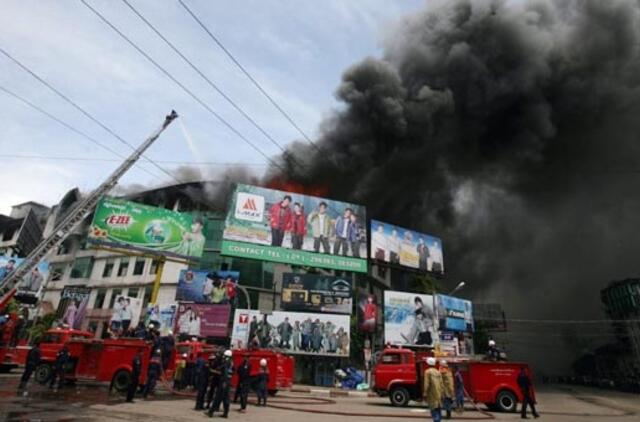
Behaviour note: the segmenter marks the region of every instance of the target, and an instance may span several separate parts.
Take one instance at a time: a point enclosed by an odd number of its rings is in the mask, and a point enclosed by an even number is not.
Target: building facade
[[[607,316],[611,319],[617,342],[623,349],[630,352],[620,359],[621,371],[640,375],[640,279],[636,278],[617,281],[611,282],[606,288],[601,291],[601,299],[605,309]]]

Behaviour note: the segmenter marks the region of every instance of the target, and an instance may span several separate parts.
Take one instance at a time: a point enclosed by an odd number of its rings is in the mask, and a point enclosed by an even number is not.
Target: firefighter
[[[496,361],[500,360],[500,354],[499,350],[496,345],[496,342],[492,339],[490,339],[488,343],[487,358],[492,361]]]
[[[531,394],[531,389],[532,385],[531,380],[528,375],[525,367],[522,367],[519,374],[517,378],[517,382],[523,396],[523,399],[521,413],[521,418],[527,419],[526,412],[527,414],[527,406],[530,406],[534,418],[540,417],[535,408],[535,404]]]
[[[19,385],[19,389],[24,389],[27,385],[33,372],[40,362],[41,358],[41,352],[40,347],[37,341],[29,352],[26,359],[25,368]]]
[[[463,379],[462,374],[459,367],[456,368],[454,375],[456,411],[461,414],[464,410],[464,383]]]
[[[221,368],[222,362],[221,356],[212,353],[209,357],[209,364],[208,368],[209,372],[209,387],[206,399],[206,408],[210,409],[213,405],[213,402],[215,395],[220,379]]]
[[[133,402],[136,390],[137,390],[142,367],[142,352],[138,351],[134,357],[132,361],[132,367],[131,378],[130,382],[128,386],[126,400],[128,402]]]
[[[436,368],[436,359],[430,356],[427,360],[428,369],[425,370],[423,384],[423,397],[430,409],[431,415],[434,422],[440,422],[442,418],[441,412],[442,406],[442,400],[444,388],[442,377],[440,373]]]
[[[446,360],[441,360],[440,365],[440,372],[442,377],[444,390],[443,391],[443,402],[444,408],[446,412],[446,419],[450,419],[453,401],[454,393],[454,381],[452,373],[450,369]]]
[[[142,397],[146,399],[149,394],[154,394],[155,387],[158,379],[161,373],[161,361],[160,357],[161,353],[160,349],[156,349],[153,354],[149,363],[148,369],[147,382],[144,389]]]
[[[196,361],[195,370],[195,386],[197,390],[195,410],[203,410],[204,408],[205,395],[206,395],[209,378],[209,370],[202,357],[198,357]]]
[[[264,358],[260,360],[260,367],[256,382],[257,386],[258,406],[267,406],[267,398],[269,378],[269,373],[267,365],[267,360]]]
[[[184,383],[183,381],[186,363],[188,355],[185,353],[183,353],[176,363],[174,375],[174,379],[173,388],[175,390],[180,390],[184,388]]]
[[[51,379],[49,385],[50,389],[54,388],[55,381],[58,380],[56,391],[61,388],[65,380],[65,367],[69,359],[69,353],[67,345],[64,345],[61,350],[57,353],[54,365],[54,371]]]
[[[218,412],[221,402],[223,406],[223,418],[227,418],[230,406],[229,399],[229,395],[231,379],[233,373],[232,354],[231,350],[226,350],[223,355],[223,361],[221,367],[219,384],[217,388],[215,401],[208,411],[209,418],[213,416],[214,410]]]
[[[245,413],[246,411],[248,394],[250,386],[251,370],[251,365],[249,361],[249,356],[245,356],[239,368],[237,368],[238,384],[235,391],[234,402],[235,404],[239,396],[240,400],[240,406],[241,404],[240,412]]]

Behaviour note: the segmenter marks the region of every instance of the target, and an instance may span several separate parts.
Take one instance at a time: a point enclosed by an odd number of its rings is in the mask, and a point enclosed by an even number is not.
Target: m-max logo
[[[120,226],[122,227],[130,225],[132,223],[132,219],[130,215],[124,214],[114,214],[106,218],[106,224],[109,226]]]
[[[263,196],[238,191],[236,201],[235,218],[248,221],[261,222],[263,218],[265,204],[265,200]]]
[[[242,205],[243,210],[256,211],[257,211],[257,207],[256,207],[254,199],[250,198],[246,200],[243,206]]]

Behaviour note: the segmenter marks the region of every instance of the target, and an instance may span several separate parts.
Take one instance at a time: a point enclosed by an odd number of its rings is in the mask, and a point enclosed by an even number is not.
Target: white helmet
[[[259,362],[261,367],[266,367],[267,365],[267,360],[263,358],[264,359],[259,360],[261,361]]]
[[[230,350],[225,350],[223,355],[226,357],[232,357],[232,351]]]
[[[448,364],[446,360],[442,359],[440,362],[440,365],[444,367],[448,367]]]
[[[435,366],[436,364],[436,359],[433,357],[428,357],[427,360],[427,364],[430,366]]]
[[[495,346],[496,344],[494,340],[489,340],[488,344],[490,345],[488,346]]]

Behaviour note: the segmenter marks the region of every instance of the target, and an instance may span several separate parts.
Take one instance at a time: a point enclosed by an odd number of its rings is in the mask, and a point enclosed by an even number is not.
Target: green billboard
[[[365,207],[334,200],[242,184],[238,184],[233,195],[226,218],[221,249],[221,254],[297,265],[360,272],[367,272],[367,250]]]
[[[120,199],[104,197],[100,202],[95,211],[88,238],[89,242],[105,246],[135,250],[154,254],[180,258],[198,258],[202,257],[205,240],[203,232],[203,221],[188,214],[150,206]]]

